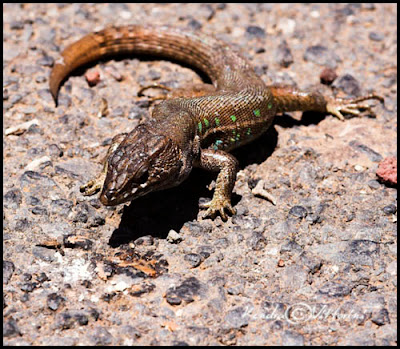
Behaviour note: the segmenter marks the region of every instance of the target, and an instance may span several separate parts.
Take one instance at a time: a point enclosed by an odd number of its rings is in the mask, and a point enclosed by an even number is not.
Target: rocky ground
[[[395,345],[397,341],[397,228],[397,189],[380,182],[376,174],[379,163],[388,157],[396,157],[397,120],[397,8],[395,4],[368,4],[3,4],[3,145],[4,202],[3,221],[3,344],[14,345]],[[202,219],[197,204],[213,195],[207,188],[216,176],[197,169],[188,180],[176,188],[152,194],[126,205],[105,208],[96,197],[82,197],[78,188],[101,170],[101,161],[113,136],[136,126],[150,116],[148,99],[135,97],[141,85],[157,82],[173,87],[202,80],[192,70],[164,61],[130,59],[102,62],[89,69],[100,74],[100,83],[90,88],[80,70],[61,87],[59,107],[55,108],[47,86],[51,67],[63,48],[85,34],[109,25],[133,23],[168,24],[213,34],[237,47],[247,56],[265,82],[291,84],[303,88],[317,85],[341,96],[356,96],[374,91],[385,97],[385,106],[373,101],[375,116],[368,112],[343,122],[331,116],[297,112],[278,117],[269,133],[235,153],[241,165],[232,199],[238,213],[227,221]],[[264,198],[263,188],[277,199],[276,206]],[[103,97],[108,103],[107,111],[100,114]],[[331,86],[320,84],[321,72],[327,68],[322,76]]]

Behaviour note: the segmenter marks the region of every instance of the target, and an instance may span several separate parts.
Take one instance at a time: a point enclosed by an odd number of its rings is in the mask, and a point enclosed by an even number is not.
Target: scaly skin
[[[116,136],[108,152],[102,173],[95,179],[80,188],[84,195],[92,195],[101,189],[100,200],[105,205],[117,205],[154,191],[176,186],[186,178],[194,166],[218,172],[216,187],[212,200],[203,206],[208,209],[203,216],[214,217],[219,213],[223,220],[227,220],[227,212],[235,213],[230,200],[238,168],[237,161],[228,151],[254,140],[269,128],[277,112],[310,110],[331,113],[343,119],[341,111],[356,114],[360,108],[370,108],[358,103],[369,98],[382,99],[378,96],[371,95],[352,101],[334,100],[317,93],[299,91],[290,87],[266,86],[246,60],[225,43],[213,37],[200,34],[195,35],[175,28],[131,25],[123,27],[112,27],[86,36],[66,48],[53,68],[50,78],[50,90],[56,103],[60,85],[73,70],[90,62],[120,54],[147,54],[185,63],[203,71],[210,77],[212,84],[197,84],[170,92],[166,99],[154,108],[151,120],[140,125],[129,133]]]

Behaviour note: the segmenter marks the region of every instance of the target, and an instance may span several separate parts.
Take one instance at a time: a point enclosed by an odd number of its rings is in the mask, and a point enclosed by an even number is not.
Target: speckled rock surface
[[[397,112],[397,7],[393,4],[70,4],[4,4],[3,9],[3,114],[4,118],[3,289],[3,343],[7,345],[377,345],[395,345],[397,340],[397,228],[397,191],[377,181],[376,172],[381,159],[396,156]],[[146,23],[174,25],[213,34],[240,48],[266,83],[296,84],[299,88],[320,85],[342,96],[359,95],[374,91],[385,97],[385,104],[374,107],[375,116],[365,115],[342,122],[331,116],[295,113],[278,117],[272,129],[257,141],[235,152],[241,167],[232,199],[238,213],[226,222],[199,219],[198,203],[213,194],[206,188],[215,177],[197,169],[188,180],[179,187],[148,196],[124,206],[103,207],[96,197],[82,197],[78,188],[98,172],[111,138],[149,117],[148,99],[135,97],[141,85],[157,82],[173,87],[202,80],[192,70],[164,61],[124,59],[101,62],[90,68],[100,73],[100,81],[91,88],[80,70],[62,86],[58,108],[54,106],[47,86],[50,69],[64,47],[89,32],[113,24]],[[263,179],[263,188],[277,198],[276,206],[251,191]]]

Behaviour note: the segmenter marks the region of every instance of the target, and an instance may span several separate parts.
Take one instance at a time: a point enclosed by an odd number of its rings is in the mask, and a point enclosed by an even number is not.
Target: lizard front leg
[[[127,133],[122,133],[115,136],[112,140],[112,142],[103,161],[103,169],[96,177],[80,187],[80,192],[82,192],[84,196],[89,196],[93,195],[102,190],[106,176],[107,172],[108,165],[108,161],[110,157],[115,151],[124,138],[126,137]]]
[[[226,210],[233,214],[237,213],[231,204],[231,195],[235,182],[238,169],[238,162],[234,156],[223,151],[210,149],[201,149],[199,159],[194,165],[201,168],[212,171],[219,171],[217,178],[215,191],[212,200],[207,203],[201,205],[201,208],[208,208],[203,217],[215,217],[218,213],[225,222],[227,219]]]

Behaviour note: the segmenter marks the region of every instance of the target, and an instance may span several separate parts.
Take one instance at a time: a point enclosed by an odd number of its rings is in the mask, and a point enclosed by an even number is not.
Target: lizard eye
[[[146,171],[142,173],[144,174],[139,175],[141,176],[135,180],[135,183],[138,184],[142,184],[146,183],[149,177],[149,173],[147,169]]]

